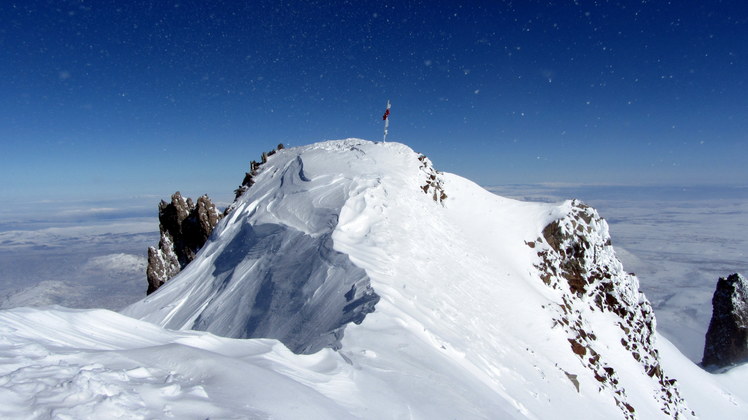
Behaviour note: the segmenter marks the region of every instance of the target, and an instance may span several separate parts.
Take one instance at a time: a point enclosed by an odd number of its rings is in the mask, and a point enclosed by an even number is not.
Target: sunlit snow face
[[[677,345],[680,350],[693,361],[700,362],[703,353],[704,337],[711,315],[711,301],[718,278],[734,272],[748,272],[746,253],[748,241],[743,233],[748,231],[748,223],[745,215],[748,210],[748,199],[745,189],[730,187],[683,188],[679,187],[649,187],[517,185],[491,188],[498,194],[529,200],[554,202],[570,197],[576,197],[595,207],[609,223],[614,247],[626,270],[637,274],[641,288],[653,305],[657,319],[657,329]]]

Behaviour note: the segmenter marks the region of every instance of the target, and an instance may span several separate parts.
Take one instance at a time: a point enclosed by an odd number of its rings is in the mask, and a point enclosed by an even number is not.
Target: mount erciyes
[[[655,316],[634,275],[626,272],[616,256],[605,221],[593,209],[576,200],[555,204],[523,202],[496,196],[462,177],[436,171],[429,160],[401,144],[348,139],[279,150],[253,171],[251,179],[188,265],[151,295],[122,311],[131,318],[105,311],[17,310],[0,313],[4,337],[14,346],[5,352],[15,360],[9,383],[20,383],[42,367],[50,378],[36,390],[45,396],[43,407],[64,414],[88,414],[119,409],[135,417],[340,418],[642,418],[740,418],[748,415],[748,396],[741,386],[748,373],[742,366],[720,375],[710,374],[692,363],[656,332]],[[84,390],[93,397],[77,405],[73,397]]]
[[[655,410],[674,417],[691,414],[674,380],[662,367],[655,342],[654,315],[648,301],[639,293],[637,279],[623,270],[613,251],[605,222],[590,208],[572,201],[558,206],[514,202],[489,196],[472,184],[435,171],[428,160],[401,145],[348,140],[279,151],[260,167],[252,165],[252,183],[238,193],[227,223],[219,226],[212,241],[195,263],[212,269],[188,269],[165,289],[128,309],[126,313],[172,328],[200,329],[236,338],[276,338],[298,353],[318,352],[323,347],[346,349],[345,328],[348,323],[364,321],[367,313],[380,311],[377,283],[388,286],[402,282],[402,289],[387,296],[393,301],[411,302],[420,295],[407,292],[412,283],[441,285],[448,290],[453,282],[483,289],[488,297],[507,286],[530,287],[528,300],[516,289],[512,301],[544,301],[536,308],[513,304],[535,322],[548,323],[557,340],[551,347],[577,361],[571,369],[555,368],[558,375],[575,388],[589,386],[608,396],[620,416],[635,418],[638,411]],[[352,239],[334,240],[346,236],[340,217],[352,212],[362,221],[352,223],[368,234]],[[458,260],[432,248],[453,246],[462,241],[477,249]],[[637,390],[621,371],[633,371],[646,379]],[[497,324],[502,324],[502,310],[487,309]],[[491,364],[483,361],[477,369],[490,378]],[[447,290],[433,290],[428,293],[443,299]],[[508,253],[488,253],[495,248],[513,248]],[[496,345],[500,340],[489,335],[485,345]],[[408,316],[414,323],[425,324],[416,314]],[[615,335],[613,343],[598,337]],[[463,304],[476,305],[467,295]],[[495,275],[509,270],[503,280]],[[452,328],[461,326],[455,317]]]

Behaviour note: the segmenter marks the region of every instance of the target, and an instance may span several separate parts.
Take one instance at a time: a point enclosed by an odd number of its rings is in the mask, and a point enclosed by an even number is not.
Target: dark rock
[[[431,194],[433,200],[438,203],[442,203],[448,197],[444,190],[443,181],[440,173],[434,169],[429,159],[422,155],[418,158],[421,163],[420,168],[425,174],[426,178],[425,183],[421,188],[425,194]]]
[[[237,200],[255,183],[254,178],[259,174],[260,168],[263,164],[267,163],[269,157],[284,149],[283,143],[282,143],[277,146],[277,150],[275,149],[268,152],[262,152],[261,157],[261,162],[251,161],[250,166],[250,171],[246,173],[244,178],[240,186],[234,190],[235,196],[235,200],[224,212],[225,215],[232,211]]]
[[[148,282],[148,294],[153,292],[184,268],[191,261],[206,242],[218,222],[223,216],[216,208],[207,195],[199,197],[196,204],[189,198],[185,199],[177,192],[172,195],[170,204],[162,200],[159,205],[160,239],[158,247],[149,247],[148,254],[147,278]]]
[[[245,185],[250,186],[254,184],[254,180],[253,179],[254,175],[250,172],[247,172],[242,182],[242,185]]]
[[[581,344],[577,341],[573,339],[568,339],[571,345],[572,351],[576,354],[582,357],[586,354],[587,350],[585,346]]]
[[[702,366],[709,368],[720,368],[742,362],[748,361],[748,281],[742,276],[736,273],[724,278],[719,278],[715,292],[712,299],[713,311],[711,321],[706,336]]]
[[[234,190],[235,197],[235,201],[250,188],[249,187],[248,185],[243,185]],[[225,214],[228,214],[229,211],[226,211]],[[233,209],[233,207],[230,208]]]

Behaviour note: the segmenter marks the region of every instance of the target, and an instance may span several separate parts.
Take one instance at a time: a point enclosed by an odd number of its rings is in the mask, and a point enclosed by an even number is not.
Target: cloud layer
[[[748,273],[748,216],[748,189],[732,187],[699,187],[695,188],[561,185],[510,185],[490,187],[497,194],[523,200],[552,202],[576,197],[595,207],[609,223],[615,248],[626,270],[637,273],[643,290],[655,308],[659,330],[679,347],[684,354],[696,362],[701,359],[704,337],[711,314],[711,297],[718,277],[735,272]],[[95,202],[49,202],[16,206],[0,210],[4,221],[0,225],[0,308],[57,304],[70,307],[119,309],[143,297],[146,289],[145,272],[146,248],[158,242],[157,198],[148,197],[138,200]]]

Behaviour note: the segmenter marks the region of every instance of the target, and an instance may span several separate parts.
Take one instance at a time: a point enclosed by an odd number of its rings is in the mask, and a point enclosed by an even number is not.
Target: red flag
[[[383,142],[386,142],[386,138],[388,133],[388,128],[389,122],[388,117],[390,114],[390,110],[391,104],[390,106],[390,102],[388,99],[386,110],[383,116],[384,124],[384,131]]]

